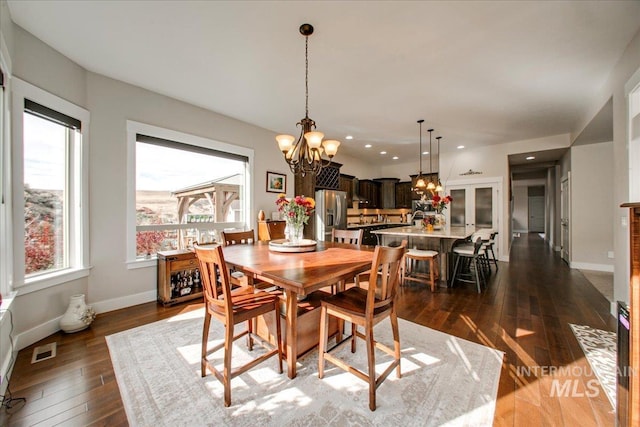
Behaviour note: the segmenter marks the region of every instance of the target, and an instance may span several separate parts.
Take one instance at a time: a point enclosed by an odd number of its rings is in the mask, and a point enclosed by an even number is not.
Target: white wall
[[[614,261],[614,301],[620,300],[629,302],[629,231],[626,225],[628,221],[628,210],[620,207],[623,202],[636,202],[640,200],[630,200],[629,188],[628,153],[628,107],[624,87],[627,82],[640,67],[640,31],[638,31],[613,69],[602,87],[592,89],[593,97],[589,110],[581,119],[572,134],[572,140],[576,139],[609,98],[613,96],[613,164],[615,165],[612,183],[613,202],[609,208],[612,212],[613,219]],[[612,313],[615,313],[615,307],[612,303]]]
[[[528,187],[523,185],[515,185],[514,182],[512,189],[513,202],[512,221],[512,228],[513,232],[522,232],[524,233],[528,232]]]
[[[267,170],[288,174],[288,195],[294,195],[294,178],[277,147],[273,132],[85,70],[16,25],[12,24],[10,29],[2,28],[2,35],[9,30],[13,33],[14,48],[13,52],[14,75],[41,88],[89,110],[91,114],[89,150],[91,274],[87,278],[19,296],[14,302],[15,329],[19,339],[18,346],[22,348],[58,330],[58,321],[66,309],[71,294],[87,293],[87,301],[100,311],[110,310],[156,299],[156,267],[128,269],[125,263],[126,245],[126,195],[127,191],[126,170],[126,121],[131,120],[253,149],[255,161],[252,179],[253,193],[251,225],[255,227],[257,212],[262,209],[266,212],[275,210],[275,194],[266,192],[265,183]],[[335,160],[349,165],[345,173],[359,174],[372,168],[358,160],[345,157],[339,152]]]
[[[571,241],[572,252],[571,257],[571,267],[576,268],[606,271],[613,271],[613,259],[608,258],[607,253],[613,250],[613,212],[611,208],[613,201],[612,183],[614,166],[613,161],[613,142],[602,143],[571,147],[572,180],[571,187],[572,208],[571,217],[572,230]]]

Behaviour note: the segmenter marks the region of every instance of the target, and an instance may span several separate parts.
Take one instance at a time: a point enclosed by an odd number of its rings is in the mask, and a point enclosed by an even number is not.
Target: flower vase
[[[287,222],[287,224],[285,232],[288,239],[291,244],[299,244],[303,238],[304,224],[291,222]]]
[[[60,320],[60,328],[67,333],[72,333],[80,331],[87,328],[95,318],[95,313],[92,307],[85,304],[85,295],[82,294],[71,295],[69,305],[65,313]]]
[[[446,223],[446,219],[445,215],[441,212],[435,214],[435,223],[436,227],[443,228],[445,228]]]

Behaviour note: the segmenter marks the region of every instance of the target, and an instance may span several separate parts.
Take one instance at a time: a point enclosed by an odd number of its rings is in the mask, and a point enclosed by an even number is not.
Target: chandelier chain
[[[308,63],[309,65],[308,58],[308,36],[305,36],[305,117],[308,117],[308,110],[309,112],[308,103],[308,97],[309,99],[308,92],[309,92],[308,87]]]

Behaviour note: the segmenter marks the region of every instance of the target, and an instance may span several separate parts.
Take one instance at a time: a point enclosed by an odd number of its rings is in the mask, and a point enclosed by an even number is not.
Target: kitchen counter
[[[357,229],[366,227],[381,226],[388,226],[393,227],[404,226],[408,226],[408,223],[392,222],[377,222],[375,223],[369,223],[365,224],[353,223],[348,224],[347,229]]]
[[[464,239],[468,237],[476,231],[475,226],[459,227],[445,227],[445,229],[429,231],[420,227],[416,227],[407,225],[400,227],[395,227],[371,231],[375,234],[414,237],[419,237],[453,239]]]

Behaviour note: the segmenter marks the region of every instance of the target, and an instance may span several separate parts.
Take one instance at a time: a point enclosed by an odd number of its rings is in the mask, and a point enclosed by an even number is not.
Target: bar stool
[[[480,251],[483,244],[480,234],[472,236],[473,246],[467,244],[456,246],[453,248],[452,252],[457,256],[454,269],[452,281],[451,282],[452,286],[455,284],[456,280],[472,283],[476,282],[478,293],[481,293],[481,283],[485,282],[485,278]],[[465,272],[465,266],[460,265],[463,263],[468,264],[468,273]],[[464,278],[459,276],[467,276]]]
[[[401,283],[404,283],[404,280],[420,282],[430,285],[431,291],[434,292],[439,275],[438,260],[439,254],[437,251],[429,250],[409,249],[405,254],[405,262],[404,269],[408,263],[410,267],[406,271],[406,273],[402,273],[403,277]],[[428,268],[428,274],[418,272],[414,270],[414,263],[421,261],[427,262]]]

